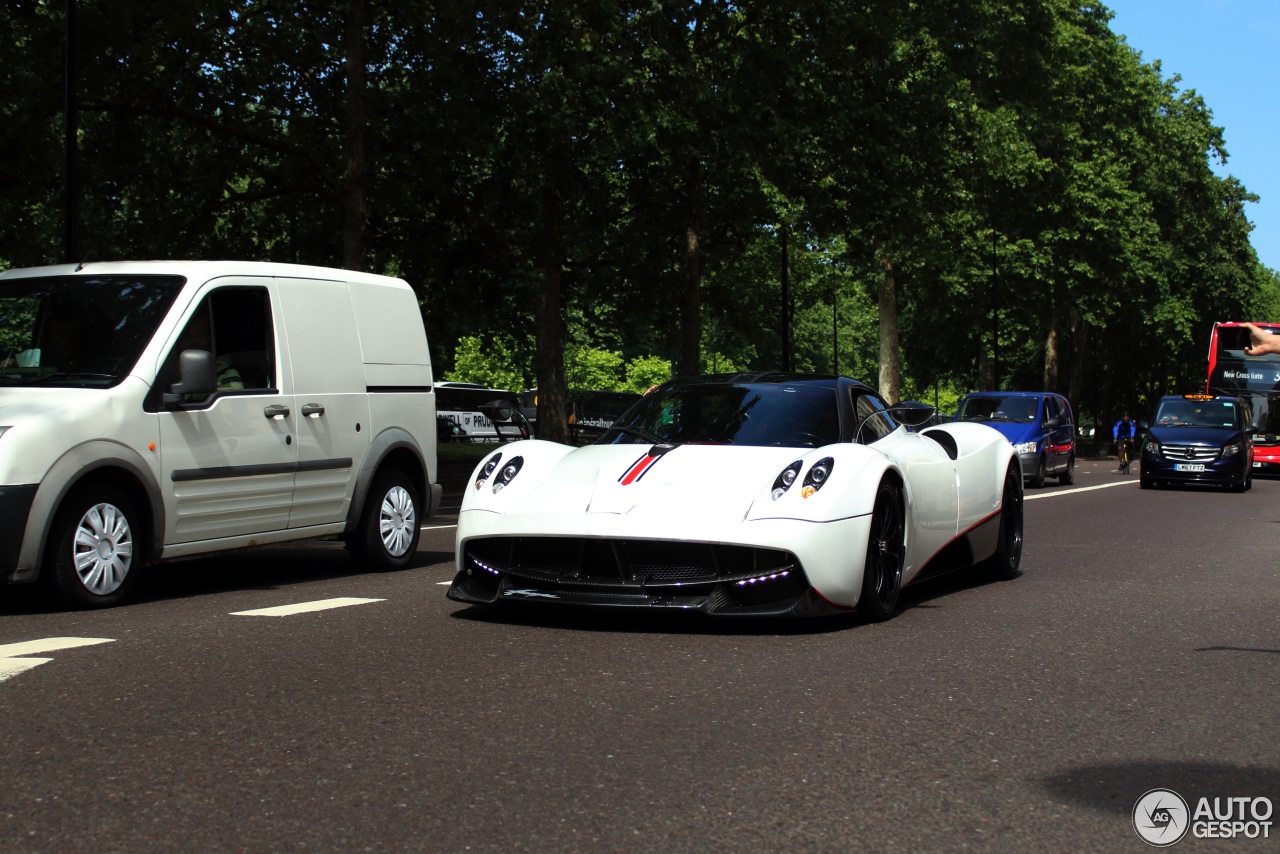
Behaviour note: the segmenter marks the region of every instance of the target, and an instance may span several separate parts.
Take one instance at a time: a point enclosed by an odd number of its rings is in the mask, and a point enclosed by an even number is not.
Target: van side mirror
[[[210,352],[202,350],[183,350],[179,357],[179,382],[172,384],[162,398],[163,404],[167,406],[175,406],[181,404],[187,397],[196,398],[208,396],[215,391],[216,385],[214,356]]]

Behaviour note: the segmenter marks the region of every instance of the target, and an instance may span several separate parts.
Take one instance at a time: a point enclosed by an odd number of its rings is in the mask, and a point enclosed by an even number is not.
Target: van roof
[[[236,260],[152,260],[148,261],[93,261],[85,263],[10,269],[0,273],[0,280],[50,276],[74,276],[145,274],[162,275],[179,275],[190,279],[207,280],[223,276],[267,276],[285,278],[309,278],[375,284],[403,283],[402,279],[357,271],[309,265]]]

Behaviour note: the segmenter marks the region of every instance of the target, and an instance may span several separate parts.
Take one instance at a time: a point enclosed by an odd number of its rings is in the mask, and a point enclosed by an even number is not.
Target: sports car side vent
[[[930,429],[921,431],[921,435],[929,438],[941,446],[950,458],[955,461],[958,457],[958,446],[954,437],[949,433],[943,430]]]

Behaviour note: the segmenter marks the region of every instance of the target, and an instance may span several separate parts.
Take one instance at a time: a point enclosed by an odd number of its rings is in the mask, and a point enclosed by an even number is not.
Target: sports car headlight
[[[1227,445],[1223,448],[1222,455],[1224,458],[1233,456],[1241,452],[1242,448],[1241,443],[1232,443]]]
[[[814,464],[805,475],[801,492],[801,498],[809,498],[828,481],[834,466],[834,458],[826,457]]]
[[[502,467],[494,481],[492,489],[495,494],[502,490],[505,486],[509,484],[520,471],[524,462],[521,456],[514,457]]]
[[[478,489],[484,484],[497,468],[501,460],[502,456],[501,451],[493,455],[485,464],[477,478],[474,488]]]
[[[773,500],[777,500],[782,497],[799,476],[802,466],[802,462],[798,460],[791,464],[778,475],[774,482],[771,492],[771,496]]]
[[[1036,453],[1038,449],[1036,441],[1014,444],[1014,450],[1016,454],[1025,454]]]

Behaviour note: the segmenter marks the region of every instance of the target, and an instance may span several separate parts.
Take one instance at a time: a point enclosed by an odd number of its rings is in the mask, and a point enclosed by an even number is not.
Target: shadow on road
[[[1186,799],[1193,810],[1199,798],[1258,797],[1273,796],[1280,788],[1280,770],[1266,767],[1229,765],[1224,763],[1158,761],[1103,764],[1068,770],[1047,779],[1043,784],[1054,796],[1106,813],[1131,816],[1134,806],[1144,793],[1157,788],[1170,789]]]

